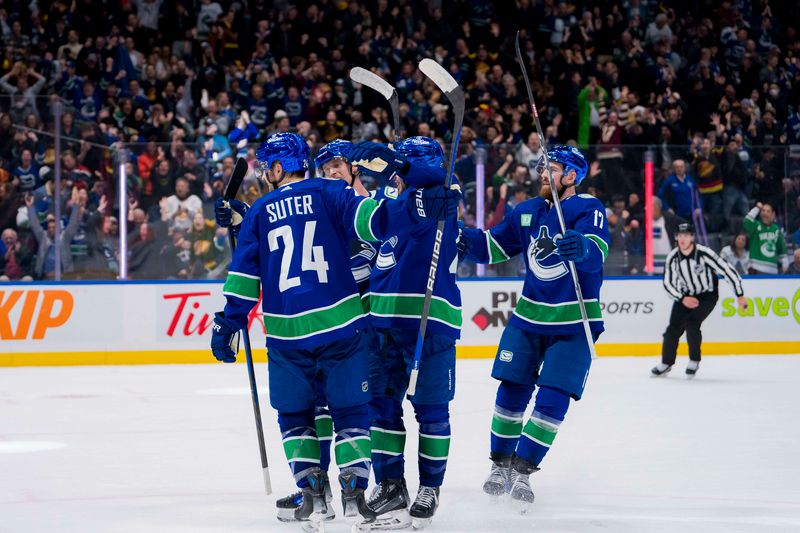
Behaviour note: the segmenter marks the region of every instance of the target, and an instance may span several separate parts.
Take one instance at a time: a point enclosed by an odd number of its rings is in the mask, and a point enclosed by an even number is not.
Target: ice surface
[[[478,531],[604,531],[608,532],[737,531],[800,531],[800,419],[796,383],[800,374],[799,356],[706,357],[695,380],[687,381],[683,374],[684,357],[666,380],[648,377],[653,358],[601,358],[595,362],[584,400],[573,405],[541,470],[532,477],[537,500],[530,516],[515,515],[505,503],[492,505],[479,489],[488,470],[488,430],[496,384],[489,376],[490,360],[463,360],[458,363],[457,398],[452,408],[453,436],[450,461],[438,515],[429,530],[436,533]],[[0,483],[0,531],[119,532],[229,531],[300,532],[298,524],[281,524],[275,519],[274,500],[293,489],[281,449],[275,417],[263,393],[262,405],[274,494],[264,495],[244,365],[183,365],[167,366],[40,368],[0,368]],[[415,423],[409,419],[408,457],[416,457]],[[408,462],[409,489],[416,491],[416,463]],[[326,528],[330,532],[350,531],[340,518]],[[258,380],[266,388],[266,370],[260,364]],[[44,443],[41,450],[26,452],[28,443]]]

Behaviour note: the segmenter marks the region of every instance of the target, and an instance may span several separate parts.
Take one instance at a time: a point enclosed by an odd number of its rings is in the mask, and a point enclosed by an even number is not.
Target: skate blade
[[[412,520],[412,526],[414,530],[418,530],[423,529],[430,525],[433,519],[429,518],[418,518],[414,517]]]
[[[324,533],[325,529],[324,528],[324,521],[303,521],[302,524],[302,531],[305,533]]]
[[[513,507],[519,514],[524,515],[528,514],[532,508],[533,502],[530,502],[522,500],[518,500],[512,499],[511,502]]]
[[[370,524],[370,530],[386,530],[405,529],[412,525],[412,521],[407,509],[399,509],[378,515],[375,521]]]
[[[686,377],[687,380],[693,380],[695,378],[696,374],[687,374]]]

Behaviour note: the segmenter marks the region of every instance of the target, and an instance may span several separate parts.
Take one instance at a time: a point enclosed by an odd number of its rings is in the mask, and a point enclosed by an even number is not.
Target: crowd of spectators
[[[393,139],[392,121],[381,95],[350,83],[347,71],[357,65],[375,70],[398,88],[401,136],[430,135],[450,145],[452,117],[446,100],[415,66],[422,57],[435,57],[466,88],[467,110],[456,169],[467,191],[465,218],[475,224],[475,194],[486,196],[486,227],[497,223],[518,203],[538,192],[535,168],[542,152],[514,53],[514,33],[522,28],[522,45],[548,142],[574,143],[584,149],[593,163],[582,188],[606,202],[613,243],[608,273],[626,274],[642,272],[644,216],[642,201],[645,146],[653,153],[662,216],[701,221],[715,247],[737,243],[742,218],[756,202],[769,203],[794,246],[800,245],[800,12],[796,3],[764,0],[677,1],[439,0],[354,1],[72,0],[0,1],[0,30],[3,46],[0,61],[0,274],[10,279],[51,278],[57,246],[65,274],[77,277],[116,277],[119,267],[119,216],[128,219],[128,265],[132,277],[215,277],[225,268],[225,233],[214,228],[210,204],[218,197],[238,155],[254,159],[253,145],[274,131],[298,131],[315,146],[340,137],[355,141]],[[119,205],[115,175],[117,163],[126,164],[130,205]],[[55,154],[52,137],[56,102],[61,106],[62,153]],[[486,158],[486,190],[475,191],[475,162]],[[262,194],[258,181],[250,177],[243,188],[247,200]],[[62,198],[54,198],[55,158],[61,162]],[[494,272],[515,275],[523,266],[514,262]],[[51,229],[60,223],[63,242],[55,243]],[[54,220],[57,201],[62,217]]]

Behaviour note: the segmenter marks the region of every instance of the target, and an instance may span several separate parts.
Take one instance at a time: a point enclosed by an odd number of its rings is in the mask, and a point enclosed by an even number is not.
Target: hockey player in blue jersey
[[[228,301],[223,312],[215,314],[211,344],[215,357],[222,362],[234,362],[240,329],[246,327],[248,313],[263,291],[262,308],[267,334],[270,400],[277,412],[287,458],[298,487],[303,490],[303,503],[295,512],[296,519],[318,521],[326,516],[325,486],[328,478],[319,468],[320,448],[314,425],[314,391],[317,373],[324,375],[324,388],[336,434],[335,447],[345,517],[356,523],[368,523],[375,518],[364,499],[370,466],[368,357],[365,338],[361,332],[367,321],[350,267],[346,241],[355,238],[375,241],[387,237],[395,225],[426,224],[454,213],[459,196],[442,188],[425,190],[410,202],[381,202],[358,196],[340,180],[304,179],[308,163],[308,146],[300,135],[279,132],[265,140],[256,156],[274,190],[256,201],[242,221],[238,244],[223,291]]]
[[[438,506],[440,488],[445,474],[450,441],[449,404],[455,392],[455,341],[460,337],[461,317],[461,298],[456,283],[457,254],[456,241],[458,230],[457,221],[454,215],[445,224],[416,393],[411,399],[419,427],[419,488],[414,503],[410,504],[404,473],[404,451],[406,435],[402,404],[409,381],[431,257],[437,227],[433,225],[418,225],[404,234],[393,235],[382,243],[370,280],[370,320],[381,342],[381,349],[372,355],[370,378],[373,394],[372,407],[372,461],[377,486],[369,500],[369,506],[379,515],[372,529],[395,529],[414,525],[420,527],[430,522]],[[439,144],[428,137],[412,137],[396,144],[394,154],[385,146],[366,143],[358,146],[352,159],[369,161],[364,171],[384,166],[371,164],[376,160],[391,162],[383,172],[391,174],[390,184],[396,186],[399,193],[419,187],[443,184],[445,175],[442,166],[444,154]],[[430,169],[425,175],[402,172],[407,164]]]
[[[500,263],[520,253],[525,254],[527,270],[521,297],[501,338],[491,375],[500,381],[491,428],[491,472],[483,487],[488,494],[496,496],[508,493],[524,512],[533,502],[534,496],[528,476],[537,470],[550,447],[566,414],[571,399],[580,400],[591,365],[590,350],[581,321],[581,314],[567,261],[573,261],[577,271],[594,340],[603,330],[599,294],[603,279],[603,264],[608,252],[609,237],[604,206],[593,196],[575,193],[575,188],[586,176],[588,165],[580,150],[559,144],[548,151],[550,166],[560,199],[567,231],[562,235],[545,168],[540,170],[542,186],[539,197],[523,202],[502,222],[490,230],[464,229],[458,247],[468,258],[480,263]],[[537,384],[539,388],[531,417],[523,424],[523,417]]]

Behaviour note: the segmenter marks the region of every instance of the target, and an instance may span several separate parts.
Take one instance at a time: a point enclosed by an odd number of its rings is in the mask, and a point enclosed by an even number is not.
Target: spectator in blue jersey
[[[97,121],[98,114],[102,107],[102,100],[99,90],[94,83],[90,81],[86,81],[79,87],[76,86],[73,98],[73,104],[80,119],[89,122]]]
[[[307,103],[297,87],[291,85],[288,89],[283,102],[283,108],[286,112],[291,126],[296,126],[303,118],[304,113]]]
[[[370,450],[368,402],[370,395],[367,342],[362,330],[366,322],[359,291],[351,271],[347,242],[354,237],[374,241],[386,238],[394,226],[409,227],[454,215],[459,195],[438,189],[422,190],[417,201],[380,202],[356,195],[341,181],[305,179],[310,151],[305,139],[291,132],[271,135],[257,151],[260,170],[275,190],[258,199],[244,217],[223,293],[227,300],[224,311],[215,315],[211,344],[213,355],[222,362],[235,362],[240,329],[247,327],[249,314],[263,287],[261,305],[264,313],[269,354],[270,402],[277,411],[286,455],[296,483],[303,493],[302,505],[295,509],[294,519],[320,521],[330,514],[325,495],[328,477],[319,467],[320,448],[315,428],[315,385],[321,372],[335,433],[335,450],[345,518],[355,524],[373,523],[376,514],[368,507],[364,495],[370,468]]]
[[[700,197],[697,193],[697,187],[692,177],[686,173],[686,163],[683,159],[678,159],[673,162],[673,174],[669,175],[660,186],[657,194],[661,200],[664,210],[687,220],[692,220],[695,213],[702,206],[698,206],[695,199]]]
[[[518,254],[525,254],[528,267],[521,298],[500,340],[491,376],[500,381],[491,425],[490,442],[492,467],[483,488],[486,493],[495,497],[508,493],[517,507],[525,511],[535,500],[528,476],[538,470],[565,418],[571,399],[579,400],[582,396],[591,365],[591,346],[604,329],[598,298],[603,280],[603,264],[607,256],[610,241],[603,205],[590,194],[576,194],[576,187],[588,172],[589,164],[577,148],[557,144],[547,151],[551,169],[541,168],[540,173],[541,188],[538,196],[519,205],[509,217],[489,231],[465,228],[459,240],[459,250],[469,259],[482,263],[496,263],[506,261]],[[573,267],[580,284],[592,339],[587,338],[581,310],[576,303],[575,287],[569,272]],[[562,232],[559,214],[549,203],[556,194],[560,199],[566,231]],[[530,419],[524,423],[525,412],[537,386],[538,392]],[[552,191],[547,176],[551,174],[557,191]]]
[[[19,181],[19,190],[26,192],[32,191],[38,188],[41,184],[39,177],[39,168],[34,160],[33,151],[29,148],[24,148],[21,153],[19,163],[13,171],[12,175],[14,179]]]

